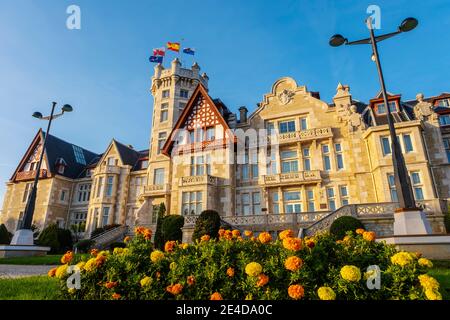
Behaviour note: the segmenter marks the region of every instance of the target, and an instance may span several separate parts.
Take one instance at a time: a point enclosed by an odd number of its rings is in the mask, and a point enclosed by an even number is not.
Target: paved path
[[[56,266],[46,265],[0,265],[0,279],[11,278],[15,278],[31,276],[46,275],[49,270]]]

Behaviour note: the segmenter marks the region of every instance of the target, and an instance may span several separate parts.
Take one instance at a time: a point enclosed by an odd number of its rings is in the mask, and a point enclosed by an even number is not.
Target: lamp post
[[[31,229],[36,199],[37,191],[37,187],[40,175],[41,167],[49,133],[51,126],[52,120],[57,118],[61,116],[66,112],[71,112],[74,110],[70,105],[66,104],[62,107],[62,111],[58,114],[54,114],[55,108],[58,103],[54,102],[52,104],[51,114],[45,117],[39,112],[34,112],[32,116],[38,119],[43,120],[47,120],[48,122],[47,130],[45,134],[39,161],[36,170],[34,181],[30,195],[27,201],[24,213],[23,223],[19,230],[15,234],[12,240],[11,244],[22,244],[33,245],[33,239]],[[30,233],[31,235],[31,241],[30,238]]]
[[[396,133],[394,122],[388,102],[386,89],[383,75],[378,52],[377,43],[401,33],[411,31],[417,26],[418,22],[415,18],[407,18],[402,22],[397,31],[375,37],[372,25],[372,18],[370,17],[365,21],[370,32],[370,38],[350,42],[339,33],[331,37],[329,44],[334,47],[344,44],[348,45],[367,44],[371,44],[373,53],[372,58],[376,64],[384,103],[387,110],[387,118],[391,141],[391,147],[393,166],[395,185],[401,211],[412,211],[419,210],[416,205],[408,173],[405,162]]]

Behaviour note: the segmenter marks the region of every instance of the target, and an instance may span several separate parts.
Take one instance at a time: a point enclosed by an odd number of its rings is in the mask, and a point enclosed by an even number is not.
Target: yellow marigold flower
[[[239,230],[232,230],[232,236],[236,238],[240,236],[241,235]]]
[[[68,266],[69,265],[65,264],[63,265],[62,265],[58,267],[57,268],[55,272],[55,276],[58,278],[62,278],[67,272]]]
[[[187,249],[189,246],[189,244],[187,243],[182,243],[181,245],[180,243],[180,248],[183,249]]]
[[[201,236],[200,240],[202,241],[200,242],[205,242],[210,240],[210,236],[208,235],[203,235],[204,236]]]
[[[376,239],[376,235],[375,232],[371,231],[367,231],[363,233],[363,239],[367,241],[371,241],[371,242],[375,240]]]
[[[150,285],[151,285],[152,281],[152,278],[147,276],[146,276],[140,280],[140,283],[141,287],[146,287]]]
[[[96,265],[96,258],[93,258],[89,259],[86,263],[84,267],[84,271],[85,270],[89,272],[95,269]]]
[[[110,289],[116,287],[118,283],[117,281],[113,282],[114,281],[110,281],[106,282],[104,286],[108,289]]]
[[[299,270],[302,266],[303,264],[303,260],[300,258],[296,256],[289,256],[285,261],[285,267],[286,269],[294,272]]]
[[[442,297],[438,290],[427,289],[426,291],[425,289],[425,295],[428,300],[442,300]]]
[[[255,262],[250,262],[250,263],[246,265],[245,270],[246,274],[250,276],[255,277],[259,275],[262,271],[262,267],[259,263]]]
[[[131,239],[131,237],[130,236],[126,236],[123,241],[126,243],[130,241]]]
[[[86,263],[87,262],[81,261],[75,265],[79,268],[80,271],[84,270],[84,267]]]
[[[289,237],[283,239],[283,247],[289,250],[298,251],[302,248],[302,243],[301,239],[297,238]]]
[[[224,236],[225,232],[225,229],[221,229],[223,228],[219,229],[218,234],[220,238]]]
[[[293,230],[288,229],[286,230],[285,230],[281,232],[280,232],[279,236],[278,236],[280,240],[284,240],[284,239],[293,237],[294,235],[294,234]]]
[[[403,267],[409,264],[413,261],[413,257],[407,252],[398,252],[391,257],[391,263]]]
[[[429,260],[425,258],[419,258],[418,262],[420,266],[422,266],[426,267],[431,268],[433,267],[433,263]]]
[[[92,256],[96,257],[98,254],[98,250],[96,249],[92,249],[90,252]]]
[[[253,236],[253,232],[249,230],[245,230],[244,233],[245,236],[248,237],[252,237]]]
[[[71,262],[74,256],[73,252],[72,251],[68,251],[62,256],[61,261],[62,264],[67,264]]]
[[[365,231],[363,228],[359,228],[355,230],[356,234],[362,235]]]
[[[266,275],[262,273],[258,276],[258,280],[256,284],[257,287],[262,287],[266,285],[269,281],[269,277]]]
[[[155,250],[151,252],[150,257],[151,261],[154,263],[155,263],[161,260],[165,257],[163,252],[159,250]]]
[[[76,288],[69,288],[68,291],[69,294],[75,294],[76,292]]]
[[[425,274],[417,276],[422,287],[427,290],[437,290],[439,289],[439,285],[438,281],[434,278],[426,274]]]
[[[265,244],[271,242],[272,240],[272,236],[267,232],[263,232],[259,234],[258,239],[261,243]]]
[[[229,267],[226,272],[228,277],[233,277],[235,273],[235,272],[234,268],[230,267]]]
[[[107,257],[105,256],[109,256],[110,252],[107,250],[103,250],[99,252],[98,251],[98,255],[101,255]]]
[[[252,294],[247,294],[247,297],[246,295],[245,300],[253,300],[253,298]]]
[[[295,285],[290,285],[288,288],[288,295],[293,299],[297,300],[301,299],[304,295],[304,289],[302,286],[298,284],[293,284]]]
[[[119,300],[121,297],[121,295],[117,293],[113,293],[115,294],[112,294],[112,298],[115,300]]]
[[[315,244],[315,241],[312,239],[308,239],[307,241],[306,239],[306,243],[305,241],[307,247],[312,248],[310,249],[314,248]]]
[[[172,252],[174,249],[176,245],[176,241],[167,241],[165,244],[165,251],[168,252]]]
[[[332,288],[324,286],[322,287],[320,287],[317,292],[320,299],[321,300],[334,300],[336,299],[336,295]]]
[[[350,244],[351,240],[352,240],[350,236],[346,235],[343,239],[344,240],[342,240],[344,244]]]
[[[223,299],[220,293],[218,292],[216,292],[212,294],[210,298],[210,300],[223,300]]]
[[[178,284],[170,285],[165,289],[168,291],[168,292],[174,295],[176,295],[180,294],[183,289],[183,286],[181,284],[177,283]]]
[[[49,277],[55,277],[57,269],[57,267],[53,267],[55,268],[50,269],[47,274]]]
[[[172,270],[176,269],[177,265],[177,263],[175,262],[171,262],[169,266],[169,269]]]
[[[116,247],[115,249],[114,247],[113,254],[119,255],[123,253],[124,248]]]
[[[187,284],[191,286],[195,284],[195,277],[191,275],[192,276],[188,276],[187,279]]]
[[[359,268],[355,266],[351,265],[347,265],[343,267],[342,267],[340,271],[340,274],[343,279],[348,281],[355,282],[359,281],[361,278],[361,273]]]

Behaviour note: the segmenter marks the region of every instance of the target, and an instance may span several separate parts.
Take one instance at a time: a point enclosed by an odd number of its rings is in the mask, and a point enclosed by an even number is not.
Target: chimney
[[[247,121],[247,116],[248,110],[245,106],[241,106],[238,110],[239,110],[240,116],[240,123],[248,122]]]

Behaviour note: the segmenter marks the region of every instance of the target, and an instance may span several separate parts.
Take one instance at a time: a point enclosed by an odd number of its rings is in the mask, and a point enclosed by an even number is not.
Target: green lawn
[[[450,300],[450,261],[446,260],[448,261],[433,261],[434,266],[433,269],[428,273],[432,276],[436,278],[440,284],[440,291],[442,295],[444,300]]]
[[[53,300],[57,299],[59,290],[58,285],[58,280],[54,278],[49,278],[46,276],[33,276],[31,277],[27,277],[15,279],[0,279],[0,300]]]
[[[61,264],[60,260],[62,256],[62,254],[58,254],[60,255],[50,255],[34,257],[26,257],[4,258],[0,258],[0,264],[23,265],[57,265]],[[76,259],[80,258],[84,255],[76,255]]]

